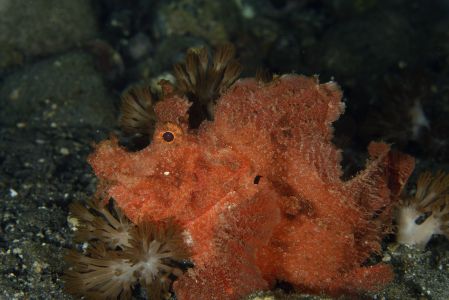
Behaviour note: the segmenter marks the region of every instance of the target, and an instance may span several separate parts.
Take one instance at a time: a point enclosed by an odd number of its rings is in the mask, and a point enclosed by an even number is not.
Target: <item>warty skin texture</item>
[[[174,288],[179,299],[237,299],[257,290],[268,289],[278,280],[287,281],[300,291],[333,295],[357,294],[382,288],[392,279],[392,273],[388,266],[382,264],[366,267],[361,266],[371,254],[380,251],[380,242],[392,217],[392,208],[415,164],[411,157],[390,151],[388,144],[372,143],[369,148],[370,158],[365,169],[348,182],[341,181],[340,152],[331,142],[333,131],[331,125],[343,111],[340,88],[334,83],[319,84],[317,79],[296,75],[283,75],[266,84],[253,79],[238,80],[217,102],[214,121],[204,121],[198,129],[188,129],[188,101],[173,93],[169,85],[165,84],[163,100],[157,103],[155,110],[157,118],[156,128],[151,145],[139,152],[131,153],[118,146],[117,139],[101,142],[89,160],[96,174],[100,179],[99,194],[114,198],[118,205],[133,222],[140,222],[148,218],[159,219],[174,217],[184,226],[185,241],[190,246],[195,266],[175,282]],[[163,137],[166,132],[172,132],[175,140],[167,142]]]

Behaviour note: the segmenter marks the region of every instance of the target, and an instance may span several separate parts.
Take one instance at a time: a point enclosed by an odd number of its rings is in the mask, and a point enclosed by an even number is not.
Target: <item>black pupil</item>
[[[162,136],[164,140],[164,141],[169,142],[173,141],[174,140],[174,136],[172,132],[165,132]]]
[[[421,215],[416,219],[415,218],[415,223],[416,225],[420,225],[426,221],[427,219],[431,214],[432,213],[428,212]]]

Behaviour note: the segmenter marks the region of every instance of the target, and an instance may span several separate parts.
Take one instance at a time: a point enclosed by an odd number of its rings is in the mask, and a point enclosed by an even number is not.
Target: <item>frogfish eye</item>
[[[173,133],[169,131],[167,131],[162,134],[162,136],[163,140],[167,142],[172,142],[174,139],[175,138]]]
[[[170,144],[174,142],[182,140],[183,139],[178,139],[183,136],[183,129],[178,125],[173,123],[167,122],[168,123],[161,124],[159,128],[156,129],[155,136],[154,135],[155,141],[157,141],[163,143]]]

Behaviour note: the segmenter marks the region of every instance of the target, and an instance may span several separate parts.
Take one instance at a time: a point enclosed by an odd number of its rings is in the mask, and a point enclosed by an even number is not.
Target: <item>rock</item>
[[[10,52],[18,51],[27,57],[47,55],[69,49],[81,42],[97,36],[96,20],[89,1],[85,0],[71,1],[73,0],[36,0],[32,1],[22,0],[0,0],[0,43],[2,51],[6,49]],[[9,64],[3,61],[0,66]],[[12,59],[10,63],[12,64],[16,61]]]
[[[220,1],[188,0],[182,0],[180,1],[167,1],[160,7],[158,17],[154,25],[154,35],[161,39],[172,36],[192,36],[204,39],[213,45],[216,45],[228,42],[231,34],[239,31],[238,7],[231,1]]]
[[[0,104],[2,108],[0,112],[1,123],[8,125],[24,124],[26,126],[48,124],[54,127],[62,125],[77,126],[84,124],[89,124],[95,126],[114,124],[115,120],[114,98],[108,93],[101,76],[95,69],[93,59],[88,55],[82,52],[73,52],[42,61],[24,68],[6,77],[0,89]]]
[[[400,14],[393,12],[385,12],[381,11],[360,16],[335,25],[328,30],[320,41],[309,54],[311,65],[319,66],[316,70],[324,70],[332,76],[337,76],[341,84],[348,84],[348,80],[363,77],[381,76],[390,67],[398,65],[401,61],[408,64],[414,59],[409,47],[413,42],[413,28],[407,19]]]

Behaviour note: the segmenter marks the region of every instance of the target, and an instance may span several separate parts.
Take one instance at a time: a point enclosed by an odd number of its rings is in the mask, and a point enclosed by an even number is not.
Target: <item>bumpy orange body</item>
[[[333,134],[331,124],[342,112],[341,92],[335,83],[319,84],[316,79],[297,75],[285,75],[267,83],[246,79],[237,81],[219,100],[215,109],[215,121],[203,121],[199,129],[191,130],[187,126],[189,102],[177,96],[165,85],[165,98],[156,105],[157,125],[151,145],[138,152],[130,153],[120,147],[114,139],[101,143],[89,160],[101,182],[99,191],[107,197],[113,197],[129,218],[135,222],[148,218],[159,219],[174,217],[184,226],[185,241],[191,248],[195,266],[174,283],[178,299],[236,299],[258,290],[267,289],[278,280],[287,281],[300,291],[338,295],[349,293],[356,294],[381,288],[392,279],[392,273],[387,265],[382,264],[366,267],[361,266],[371,254],[377,251],[386,226],[391,222],[391,208],[413,168],[413,158],[392,152],[387,145],[380,143],[371,144],[369,150],[371,157],[365,169],[349,181],[341,181],[340,152],[331,142]],[[169,133],[174,139],[166,138]]]

